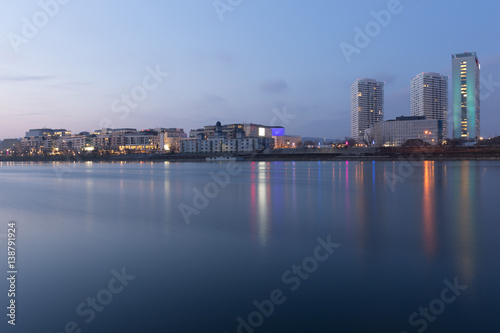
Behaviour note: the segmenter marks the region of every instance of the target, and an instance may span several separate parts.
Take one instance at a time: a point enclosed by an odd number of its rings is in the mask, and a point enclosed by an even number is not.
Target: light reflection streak
[[[252,235],[255,235],[257,231],[257,225],[258,221],[257,212],[257,204],[256,181],[256,162],[251,162],[251,169],[250,192],[250,219],[251,227],[250,225]]]
[[[267,244],[269,218],[269,209],[268,205],[270,194],[269,196],[270,187],[265,176],[269,176],[268,171],[266,167],[266,162],[259,162],[259,166],[258,171],[259,174],[258,179],[258,233],[262,246]]]
[[[458,243],[457,258],[459,267],[461,274],[468,283],[472,283],[475,275],[475,240],[474,226],[476,219],[476,211],[475,206],[477,198],[475,191],[476,189],[476,166],[474,162],[472,169],[470,161],[465,161],[461,164],[459,197],[458,206],[458,228],[457,233]]]
[[[423,208],[423,219],[424,221],[423,226],[424,248],[427,255],[431,257],[435,256],[436,246],[436,219],[435,212],[436,208],[435,183],[435,178],[434,161],[425,161],[423,166],[424,168],[424,175]]]

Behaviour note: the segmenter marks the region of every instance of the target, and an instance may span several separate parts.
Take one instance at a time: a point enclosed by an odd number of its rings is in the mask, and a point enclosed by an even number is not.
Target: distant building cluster
[[[369,146],[399,146],[408,140],[419,139],[430,144],[439,145],[449,137],[448,114],[448,77],[435,73],[426,72],[419,74],[411,80],[411,117],[402,117],[384,122],[384,83],[371,79],[358,79],[351,87],[351,135],[358,143]],[[470,53],[452,54],[453,130],[453,139],[480,139],[480,66],[478,58],[475,52]]]
[[[84,132],[74,135],[70,131],[63,129],[33,129],[28,131],[25,136],[20,142],[20,148],[23,153],[32,154],[49,153],[47,154],[84,151],[107,151],[111,152],[136,151],[166,150],[175,149],[179,144],[179,139],[187,137],[182,129],[173,128],[169,129],[162,128],[145,130],[140,131],[131,128],[112,129],[108,128],[89,132]]]
[[[192,130],[190,133],[190,138],[186,140],[181,140],[180,152],[185,153],[245,153],[262,151],[266,149],[281,148],[297,148],[301,143],[301,137],[285,136],[285,128],[253,124],[237,124],[223,125],[219,122],[214,126],[206,126],[202,129]]]
[[[129,128],[112,129],[108,128],[75,134],[65,129],[30,129],[22,139],[6,139],[1,142],[0,151],[5,154],[15,151],[25,155],[54,154],[66,154],[82,152],[93,152],[117,154],[133,152],[147,152],[196,153],[210,154],[221,153],[251,153],[276,148],[295,148],[301,145],[301,138],[294,136],[285,136],[285,127],[277,127],[253,124],[237,124],[223,125],[218,121],[216,125],[205,126],[203,129],[191,130],[189,136],[181,128],[160,128],[144,130]]]

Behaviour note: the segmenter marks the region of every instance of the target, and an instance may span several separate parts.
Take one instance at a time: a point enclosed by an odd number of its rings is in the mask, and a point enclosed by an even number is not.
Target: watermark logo
[[[77,315],[83,318],[85,323],[88,324],[92,323],[95,319],[98,313],[103,312],[106,306],[110,305],[116,295],[120,294],[136,277],[127,274],[125,268],[122,268],[120,272],[114,269],[111,271],[112,277],[109,281],[106,287],[98,291],[95,297],[87,297],[85,301],[79,304],[76,308]],[[64,332],[82,332],[82,330],[75,321],[68,321],[64,326]]]
[[[278,108],[274,108],[272,112],[274,116],[272,118],[270,122],[271,127],[272,126],[276,126],[279,124],[283,124],[281,125],[286,126],[290,124],[292,120],[294,120],[297,116],[298,115],[288,113],[287,111],[287,107],[286,106],[279,110]]]
[[[342,41],[339,46],[348,64],[351,63],[354,54],[360,54],[362,50],[369,46],[373,39],[379,36],[383,29],[389,26],[392,21],[393,17],[402,13],[404,8],[400,0],[390,0],[387,4],[387,9],[383,9],[379,11],[372,10],[370,13],[374,20],[372,20],[366,23],[363,29],[357,26],[354,27],[355,36],[354,34],[353,44]]]
[[[309,279],[317,270],[320,263],[328,260],[334,252],[342,245],[332,242],[331,235],[327,235],[326,240],[320,237],[316,238],[318,244],[315,248],[312,255],[302,260],[301,264],[293,266],[282,274],[282,283],[286,285],[291,293],[298,290],[303,282]],[[254,300],[252,304],[256,310],[251,312],[244,318],[240,316],[236,318],[237,326],[236,333],[252,333],[264,324],[266,318],[270,318],[274,313],[277,306],[285,303],[287,299],[286,293],[283,289],[273,289],[269,295],[269,299],[261,301]]]
[[[488,100],[495,92],[498,87],[500,87],[500,82],[495,82],[493,79],[493,75],[491,74],[490,73],[486,79],[484,76],[481,76],[481,88],[483,88],[481,91],[480,99],[483,101]],[[483,94],[483,92],[486,88],[487,92]]]
[[[455,278],[453,283],[446,279],[442,282],[447,286],[440,292],[440,297],[431,301],[427,307],[419,307],[418,312],[412,313],[409,317],[409,324],[413,327],[415,327],[418,333],[423,333],[428,328],[429,324],[435,321],[445,310],[446,306],[456,301],[458,297],[462,295],[462,292],[466,290],[468,286],[459,284],[458,278]],[[407,331],[403,331],[400,333],[408,333]]]
[[[135,109],[139,107],[140,103],[146,100],[149,95],[149,93],[157,89],[170,74],[161,70],[160,65],[156,65],[154,69],[150,66],[145,67],[147,73],[143,78],[141,84],[134,86],[128,94],[121,94],[120,97],[112,101],[111,106],[111,111],[114,113],[119,115],[118,119],[123,120],[129,116],[131,109]],[[112,126],[112,120],[106,118],[100,121],[100,128],[106,128]]]
[[[213,1],[213,6],[220,20],[223,21],[225,20],[225,14],[228,12],[232,12],[239,6],[243,3],[243,0],[217,0]]]
[[[395,169],[394,174],[389,171],[385,173],[385,180],[391,191],[394,192],[396,191],[396,185],[399,183],[403,183],[416,172],[416,167],[420,166],[425,159],[425,154],[420,154],[414,153],[409,156],[408,160],[402,157],[397,160],[401,163],[397,163],[397,170],[395,165],[394,167]]]
[[[235,162],[230,162],[226,164],[226,168],[218,173],[210,172],[209,175],[213,181],[205,184],[202,190],[196,187],[193,190],[194,195],[192,201],[192,205],[181,203],[178,208],[186,224],[191,224],[191,215],[198,215],[209,206],[211,200],[215,199],[221,192],[224,189],[229,185],[231,178],[242,172],[242,167]]]
[[[10,32],[6,35],[15,53],[19,53],[21,45],[26,44],[38,35],[43,28],[47,26],[51,19],[52,19],[59,14],[62,5],[68,4],[71,0],[43,0],[38,2],[40,9],[33,14],[31,18],[23,17],[21,19],[22,23],[21,33]]]

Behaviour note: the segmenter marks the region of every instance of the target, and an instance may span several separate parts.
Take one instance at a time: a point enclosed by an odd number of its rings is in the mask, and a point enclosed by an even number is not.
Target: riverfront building
[[[427,119],[436,119],[442,121],[442,138],[448,138],[448,77],[435,73],[421,73],[411,80],[411,116],[423,116]]]
[[[392,120],[377,123],[371,128],[365,131],[365,141],[369,142],[374,146],[402,146],[407,140],[414,139],[420,139],[423,141],[432,145],[437,145],[441,144],[442,138],[442,121],[435,119],[427,119],[423,116],[409,117],[402,116]]]
[[[174,128],[168,129],[161,128],[144,130],[139,131],[132,128],[124,128],[116,129],[104,128],[91,133],[87,132],[82,132],[76,135],[72,135],[70,131],[63,130],[41,129],[36,129],[26,132],[26,136],[20,141],[20,148],[23,153],[30,154],[61,154],[69,152],[88,151],[106,151],[114,153],[129,151],[141,152],[156,151],[178,152],[180,148],[180,140],[188,135],[181,129]]]
[[[272,149],[274,146],[274,141],[273,134],[284,136],[284,128],[280,127],[275,129],[267,126],[250,124],[239,124],[223,125],[219,122],[214,126],[207,126],[203,129],[195,130],[190,132],[190,139],[185,139],[180,141],[180,153],[204,153],[208,154],[213,153],[246,153],[260,151],[267,149]]]
[[[480,138],[480,64],[476,52],[455,54],[452,55],[452,76],[453,108],[453,138],[457,139],[461,138],[468,139]]]
[[[364,132],[366,130],[384,119],[384,83],[371,79],[359,79],[351,85],[351,136],[359,142],[364,141]]]

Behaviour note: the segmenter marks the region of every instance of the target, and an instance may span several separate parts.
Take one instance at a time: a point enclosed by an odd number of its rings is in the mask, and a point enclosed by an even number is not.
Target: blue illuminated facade
[[[453,115],[453,138],[458,139],[460,138],[471,139],[480,137],[480,65],[476,52],[469,53],[465,53],[452,55],[452,71]]]

